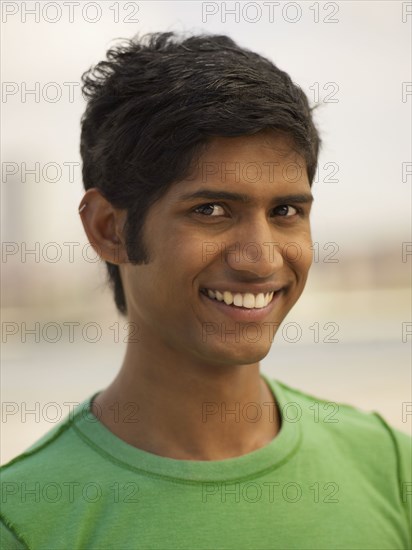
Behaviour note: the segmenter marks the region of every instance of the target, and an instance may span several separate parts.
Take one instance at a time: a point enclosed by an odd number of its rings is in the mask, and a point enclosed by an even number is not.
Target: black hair
[[[81,147],[83,183],[85,190],[95,186],[115,208],[128,209],[124,231],[129,262],[136,264],[149,263],[149,253],[143,239],[144,220],[150,206],[164,194],[172,184],[187,178],[193,160],[215,136],[231,137],[256,134],[261,131],[271,129],[289,136],[304,159],[310,184],[314,179],[321,140],[312,118],[312,110],[305,94],[288,75],[265,57],[239,46],[228,36],[206,34],[184,37],[172,32],[158,32],[126,40],[106,51],[106,59],[82,74],[82,92],[88,103],[81,120]],[[109,283],[112,287],[117,308],[122,315],[127,315],[126,301],[118,265],[106,261]]]

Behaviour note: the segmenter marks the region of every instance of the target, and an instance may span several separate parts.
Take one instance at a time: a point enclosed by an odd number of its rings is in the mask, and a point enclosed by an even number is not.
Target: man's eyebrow
[[[250,204],[254,201],[251,197],[245,194],[223,191],[205,189],[201,189],[191,193],[184,194],[178,197],[178,201],[187,201],[200,198],[215,200],[230,200],[244,203],[245,204]],[[315,200],[311,193],[299,193],[297,194],[291,194],[273,197],[273,202],[282,203],[294,202],[295,203],[311,203]]]

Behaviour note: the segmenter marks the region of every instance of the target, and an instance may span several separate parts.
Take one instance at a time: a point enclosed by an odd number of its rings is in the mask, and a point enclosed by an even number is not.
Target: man
[[[312,260],[310,224],[311,188],[321,142],[304,92],[270,61],[237,45],[226,36],[195,36],[180,40],[172,33],[156,33],[109,50],[107,58],[82,76],[88,104],[82,123],[81,147],[85,193],[78,209],[88,238],[106,264],[117,308],[130,322],[129,342],[121,369],[112,384],[80,403],[73,414],[3,468],[3,539],[5,548],[286,549],[411,548],[411,438],[387,425],[378,413],[366,413],[348,405],[327,403],[260,374],[260,362],[268,353],[277,329],[302,293]]]

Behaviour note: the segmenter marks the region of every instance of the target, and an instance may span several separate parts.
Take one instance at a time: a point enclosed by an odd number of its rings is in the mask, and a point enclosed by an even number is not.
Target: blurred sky
[[[339,264],[315,263],[305,294],[289,318],[310,325],[316,319],[339,322],[347,342],[370,342],[360,355],[356,348],[310,346],[311,371],[291,371],[288,365],[308,356],[307,341],[281,352],[283,369],[277,370],[276,349],[265,362],[270,373],[281,372],[284,379],[316,391],[316,378],[324,380],[324,394],[341,397],[342,382],[355,376],[363,387],[356,396],[348,386],[347,398],[363,404],[368,386],[376,397],[367,403],[386,411],[402,430],[398,403],[410,399],[410,354],[400,337],[401,324],[411,320],[410,296],[405,288],[412,257],[402,258],[402,244],[410,242],[411,175],[402,177],[402,163],[411,163],[411,61],[411,16],[403,13],[411,3],[396,1],[358,1],[330,2],[197,2],[193,1],[97,2],[2,2],[1,74],[2,80],[2,242],[16,242],[19,252],[2,260],[3,320],[67,318],[72,314],[83,319],[100,305],[108,320],[116,315],[110,293],[103,288],[104,265],[78,260],[70,264],[67,253],[57,263],[20,259],[22,244],[57,242],[64,252],[63,242],[88,243],[76,209],[83,195],[79,153],[80,119],[85,107],[79,87],[81,73],[102,59],[115,38],[130,38],[137,32],[170,31],[227,34],[240,44],[269,58],[305,90],[312,105],[319,103],[315,118],[324,144],[319,159],[319,180],[313,185],[312,238],[322,246],[331,242],[339,245]],[[40,364],[44,346],[26,347],[14,339],[6,351],[8,399],[28,398],[36,376],[36,369],[21,375],[31,359]],[[79,400],[110,377],[106,374],[76,390]],[[67,361],[80,364],[80,351],[56,346],[54,358],[69,353]],[[29,174],[22,182],[23,162],[29,169],[40,163],[40,179]],[[389,402],[383,402],[389,379],[396,385]],[[26,435],[11,448],[10,455],[25,447]],[[378,376],[370,386],[373,365],[378,360]],[[391,379],[393,356],[400,374]],[[35,89],[38,82],[39,98],[24,91]],[[49,400],[57,385],[51,381],[51,391],[43,397]],[[377,343],[387,342],[387,349],[377,351]],[[335,280],[336,294],[326,292]],[[327,366],[335,360],[336,371],[331,373]],[[120,362],[119,346],[113,352]],[[112,365],[111,375],[116,371],[120,363]],[[5,428],[15,432],[17,427],[10,424]],[[62,363],[58,377],[68,365]],[[61,98],[54,102],[56,89]],[[41,173],[47,165],[46,180]]]

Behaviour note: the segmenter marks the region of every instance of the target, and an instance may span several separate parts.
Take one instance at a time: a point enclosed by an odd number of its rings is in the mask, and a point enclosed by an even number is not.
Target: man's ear
[[[97,188],[94,187],[87,190],[80,203],[79,210],[83,226],[89,241],[93,248],[101,259],[117,265],[128,262],[128,258],[125,245],[125,240],[123,234],[123,230],[126,220],[127,211],[124,209],[117,209],[108,202]]]

